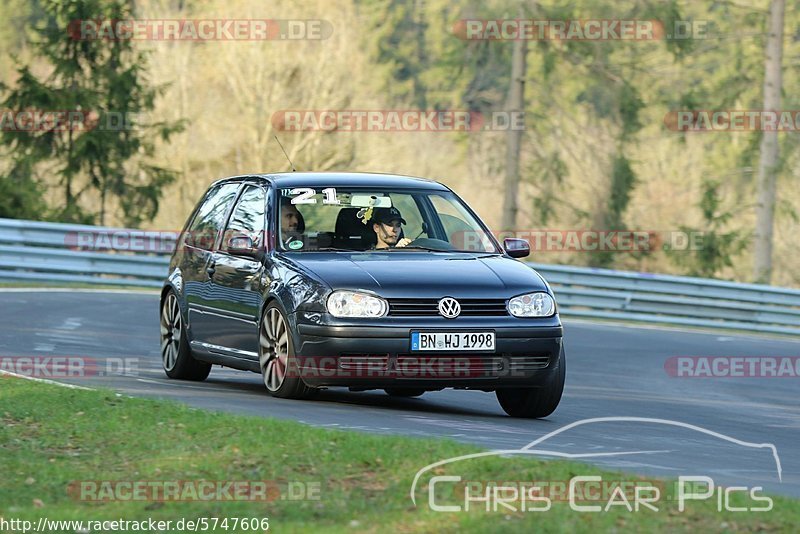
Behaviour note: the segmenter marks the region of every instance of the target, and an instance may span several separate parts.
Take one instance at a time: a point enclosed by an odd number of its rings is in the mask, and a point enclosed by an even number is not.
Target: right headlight
[[[526,318],[529,317],[547,317],[553,315],[556,310],[555,301],[549,294],[541,292],[536,292],[515,297],[509,300],[507,307],[510,314],[516,317]]]
[[[371,317],[373,318],[385,316],[388,311],[388,303],[382,298],[364,293],[352,291],[337,290],[331,293],[327,300],[327,306],[329,313],[335,317],[343,318],[358,317]]]

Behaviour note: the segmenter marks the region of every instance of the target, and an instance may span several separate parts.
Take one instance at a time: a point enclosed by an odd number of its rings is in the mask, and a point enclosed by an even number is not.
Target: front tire
[[[299,375],[299,366],[295,357],[293,344],[287,321],[277,304],[271,303],[264,312],[259,328],[259,361],[264,383],[269,393],[274,397],[292,399],[302,399],[310,397],[316,390],[306,385]]]
[[[565,351],[562,343],[558,361],[558,369],[549,382],[544,386],[536,388],[509,388],[496,390],[497,399],[504,411],[511,417],[524,418],[545,418],[554,412],[561,400],[565,379],[566,368]]]
[[[161,323],[160,327],[162,364],[165,372],[169,378],[199,381],[205,380],[209,375],[211,368],[211,364],[197,360],[192,356],[183,322],[177,297],[171,289],[163,302],[161,312]]]

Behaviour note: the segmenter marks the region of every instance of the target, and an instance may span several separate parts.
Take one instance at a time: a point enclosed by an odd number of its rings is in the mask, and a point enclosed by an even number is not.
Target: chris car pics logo
[[[691,510],[693,505],[706,501],[715,502],[717,512],[770,512],[774,505],[772,498],[764,494],[764,487],[742,485],[722,486],[706,473],[695,472],[680,474],[673,484],[643,479],[630,474],[629,480],[609,480],[597,475],[573,476],[567,480],[478,480],[465,476],[469,465],[461,463],[473,459],[494,456],[528,455],[575,459],[667,454],[675,451],[663,449],[568,453],[541,447],[544,442],[571,429],[586,425],[606,423],[635,423],[645,425],[662,425],[689,430],[717,440],[728,446],[732,444],[748,449],[763,450],[771,455],[777,481],[782,482],[782,467],[775,445],[771,443],[752,443],[691,424],[672,420],[637,417],[600,417],[573,422],[532,441],[519,449],[495,450],[452,457],[429,464],[418,470],[411,485],[410,496],[414,506],[426,506],[434,512],[453,513],[481,509],[487,512],[547,512],[557,503],[566,502],[572,511],[579,513],[602,513],[623,508],[632,513],[648,510],[656,512],[667,509],[681,513]],[[452,474],[444,474],[454,467]]]

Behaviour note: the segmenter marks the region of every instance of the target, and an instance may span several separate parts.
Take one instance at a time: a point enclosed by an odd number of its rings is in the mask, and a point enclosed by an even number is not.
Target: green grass
[[[36,521],[40,518],[88,520],[267,517],[271,531],[398,532],[463,531],[603,531],[750,530],[794,531],[800,522],[799,501],[776,497],[771,513],[717,513],[715,499],[700,503],[689,503],[689,511],[680,514],[674,501],[659,502],[660,511],[577,513],[564,502],[555,502],[548,512],[485,512],[436,513],[427,507],[427,476],[422,478],[415,508],[408,494],[417,470],[437,460],[480,451],[475,447],[442,440],[423,440],[320,429],[293,422],[208,412],[169,402],[123,397],[109,391],[74,390],[15,378],[0,378],[0,517]],[[134,501],[86,502],[68,492],[71,482],[88,481],[276,481],[278,487],[319,484],[319,499],[292,500],[279,498],[268,502]],[[579,463],[493,456],[435,469],[434,474],[457,474],[470,480],[565,481],[576,475],[601,475],[606,480],[637,480],[635,476],[609,472]],[[453,492],[444,488],[440,502],[453,498]]]

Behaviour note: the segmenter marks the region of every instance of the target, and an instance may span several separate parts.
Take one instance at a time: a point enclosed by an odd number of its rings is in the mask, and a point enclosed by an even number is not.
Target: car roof
[[[262,180],[279,188],[296,187],[320,187],[335,186],[342,187],[365,186],[376,186],[400,189],[423,189],[443,191],[450,190],[446,186],[433,180],[416,177],[392,174],[347,172],[292,172],[290,173],[273,173],[241,175],[218,180],[214,184],[247,180]]]

